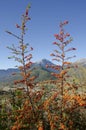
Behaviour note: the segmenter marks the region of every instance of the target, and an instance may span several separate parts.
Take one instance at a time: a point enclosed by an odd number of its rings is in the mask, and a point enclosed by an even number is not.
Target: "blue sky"
[[[18,44],[18,41],[11,36],[5,33],[5,30],[13,31],[12,32],[17,34],[19,33],[15,26],[16,23],[21,23],[21,15],[23,14],[28,3],[31,3],[31,7],[30,12],[31,21],[29,21],[28,26],[27,38],[25,40],[31,44],[34,49],[33,54],[33,62],[38,61],[44,58],[51,60],[52,60],[52,57],[50,57],[50,53],[52,53],[55,48],[56,47],[52,44],[55,40],[54,35],[55,34],[59,32],[59,23],[62,21],[67,20],[70,22],[69,23],[65,28],[66,31],[70,33],[73,38],[73,42],[71,43],[71,47],[76,47],[77,49],[77,51],[76,52],[72,52],[72,54],[78,56],[73,60],[76,60],[82,58],[86,58],[86,0],[3,0],[1,1],[0,2],[0,60],[0,69],[14,68],[13,67],[17,64],[12,60],[8,60],[8,56],[10,56],[11,55],[10,50],[9,50],[5,47],[10,46],[12,45],[10,44]]]

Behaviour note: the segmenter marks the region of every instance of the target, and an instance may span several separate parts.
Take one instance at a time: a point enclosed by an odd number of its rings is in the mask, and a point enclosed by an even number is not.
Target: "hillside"
[[[32,70],[32,75],[36,76],[37,78],[35,81],[37,82],[50,79],[54,79],[53,78],[50,73],[54,71],[54,70],[50,68],[46,68],[46,64],[51,65],[55,65],[53,63],[46,59],[43,59],[37,62],[33,63],[31,68]],[[9,84],[12,84],[14,80],[15,80],[20,78],[19,74],[19,70],[18,69],[10,68],[6,70],[0,70],[0,86],[7,84],[5,85]],[[16,73],[16,75],[12,75],[15,71]]]
[[[78,66],[78,68],[74,68],[70,69],[70,72],[69,72],[72,77],[72,80],[74,78],[75,79],[81,83],[86,82],[86,58],[82,58],[84,59],[80,59],[73,63],[74,64]]]
[[[51,72],[55,72],[56,71],[50,68],[46,68],[46,64],[50,65],[54,65],[53,63],[46,59],[43,59],[39,61],[34,63],[31,68],[32,70],[32,75],[38,76],[37,77],[37,79],[35,81],[37,82],[46,80],[51,79],[53,79],[52,75],[51,77]],[[78,81],[83,82],[81,81],[86,81],[86,60],[85,58],[80,60],[79,60],[73,63],[73,64],[77,64],[78,66],[77,70],[75,67],[75,69],[71,69],[69,73],[72,77],[72,78],[77,80]],[[14,69],[10,68],[6,70],[0,70],[0,86],[3,84],[9,84],[13,83],[13,81],[19,78],[20,78],[19,74],[18,74],[14,76],[12,76],[12,73],[16,72],[17,73],[19,72],[18,69]]]

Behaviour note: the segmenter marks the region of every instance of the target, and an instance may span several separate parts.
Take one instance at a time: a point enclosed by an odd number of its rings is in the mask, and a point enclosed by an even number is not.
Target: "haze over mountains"
[[[32,75],[36,75],[38,78],[37,77],[36,81],[40,81],[44,80],[53,79],[53,78],[50,73],[54,71],[54,70],[50,68],[46,68],[46,64],[50,65],[54,65],[52,62],[46,59],[42,59],[42,60],[35,62],[32,66],[33,72],[32,70]],[[73,69],[71,69],[70,73],[77,78],[81,78],[82,81],[82,77],[85,81],[86,77],[86,58],[82,58],[84,59],[77,60],[77,61],[73,63],[76,64],[79,66],[77,70]],[[15,76],[12,76],[12,73],[17,72],[18,72],[18,69],[10,68],[6,70],[0,70],[0,83],[4,83],[6,82],[10,83],[11,82],[15,79],[19,78],[19,75]]]

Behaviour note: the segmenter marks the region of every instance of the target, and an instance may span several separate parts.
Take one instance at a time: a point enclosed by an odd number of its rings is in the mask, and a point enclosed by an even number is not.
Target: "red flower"
[[[63,37],[59,37],[59,39],[62,43],[63,41]]]
[[[55,56],[55,54],[51,53],[50,56]]]
[[[31,20],[30,16],[29,18],[28,16],[27,20]]]
[[[21,27],[17,24],[16,23],[16,28],[20,28]]]
[[[66,33],[66,36],[70,36],[70,34],[68,33]]]
[[[32,46],[30,49],[31,50],[33,50]]]
[[[66,52],[73,50],[76,50],[76,48],[70,48],[65,51]]]
[[[76,50],[76,48],[71,48],[74,50]]]
[[[62,31],[60,31],[60,35],[63,35],[65,33]]]
[[[64,21],[63,24],[68,24],[68,21]]]
[[[53,44],[60,46],[60,44],[56,42],[53,42]]]
[[[54,34],[54,35],[56,38],[57,40],[59,37],[59,35],[58,34]]]
[[[57,42],[53,42],[53,44],[57,44]]]
[[[26,16],[28,16],[28,8],[26,8]]]
[[[60,27],[64,26],[63,25],[62,21],[60,24]]]

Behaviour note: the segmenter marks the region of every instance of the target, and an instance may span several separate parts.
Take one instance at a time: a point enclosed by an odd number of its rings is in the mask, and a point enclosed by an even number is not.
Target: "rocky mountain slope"
[[[52,62],[46,59],[43,59],[39,61],[34,63],[31,68],[33,71],[32,70],[32,75],[36,75],[37,77],[36,81],[38,82],[41,81],[51,79],[53,79],[52,75],[51,77],[51,72],[56,71],[50,68],[46,68],[46,64],[50,65],[54,65]],[[81,59],[73,63],[78,65],[78,68],[76,69],[71,69],[69,73],[71,73],[69,74],[73,76],[72,77],[81,81],[85,80],[86,82],[86,58],[82,59]],[[10,68],[6,70],[0,70],[0,85],[4,83],[9,83],[9,84],[13,82],[14,80],[19,78],[20,76],[17,74],[16,76],[12,76],[12,73],[17,72],[18,72],[18,69],[14,69]]]

